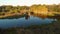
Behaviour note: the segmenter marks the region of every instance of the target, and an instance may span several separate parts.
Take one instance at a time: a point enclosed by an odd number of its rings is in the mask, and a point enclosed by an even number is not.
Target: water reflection
[[[30,17],[29,13],[27,12],[26,11],[25,18],[27,21]]]
[[[45,16],[35,15],[24,15],[23,17],[16,19],[0,19],[0,28],[5,28],[16,27],[20,27],[24,26],[25,27],[26,26],[35,25],[48,24],[54,22],[58,21],[56,20],[58,19],[49,18]]]

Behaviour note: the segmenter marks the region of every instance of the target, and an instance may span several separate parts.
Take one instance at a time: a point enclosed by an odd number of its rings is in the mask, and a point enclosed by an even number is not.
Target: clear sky
[[[0,0],[0,6],[3,5],[12,5],[16,6],[18,5],[25,6],[23,5],[31,6],[33,4],[59,4],[60,2],[60,0]]]

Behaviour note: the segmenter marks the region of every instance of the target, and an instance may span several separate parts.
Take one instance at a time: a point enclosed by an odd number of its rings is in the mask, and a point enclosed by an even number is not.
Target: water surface
[[[38,18],[40,17],[31,16],[29,17],[25,18],[27,17],[23,17],[16,19],[0,19],[0,28],[6,28],[19,27],[24,27],[32,25],[37,25],[46,24],[53,23],[51,22],[56,21],[56,19],[48,18],[40,18],[42,17]]]

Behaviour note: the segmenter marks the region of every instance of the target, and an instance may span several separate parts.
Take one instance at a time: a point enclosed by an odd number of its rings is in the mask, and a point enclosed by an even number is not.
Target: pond
[[[0,19],[0,28],[6,28],[19,27],[26,27],[31,25],[35,25],[48,24],[54,22],[52,21],[57,21],[57,19],[49,18],[43,18],[31,15],[32,16],[27,17],[23,17],[16,19]]]

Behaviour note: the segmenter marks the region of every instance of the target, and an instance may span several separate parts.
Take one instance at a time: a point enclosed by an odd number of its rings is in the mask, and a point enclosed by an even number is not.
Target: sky
[[[27,5],[25,6],[30,6],[34,4],[59,4],[60,2],[60,0],[0,0],[0,6],[3,5],[11,5],[15,6],[19,5],[22,6]]]

